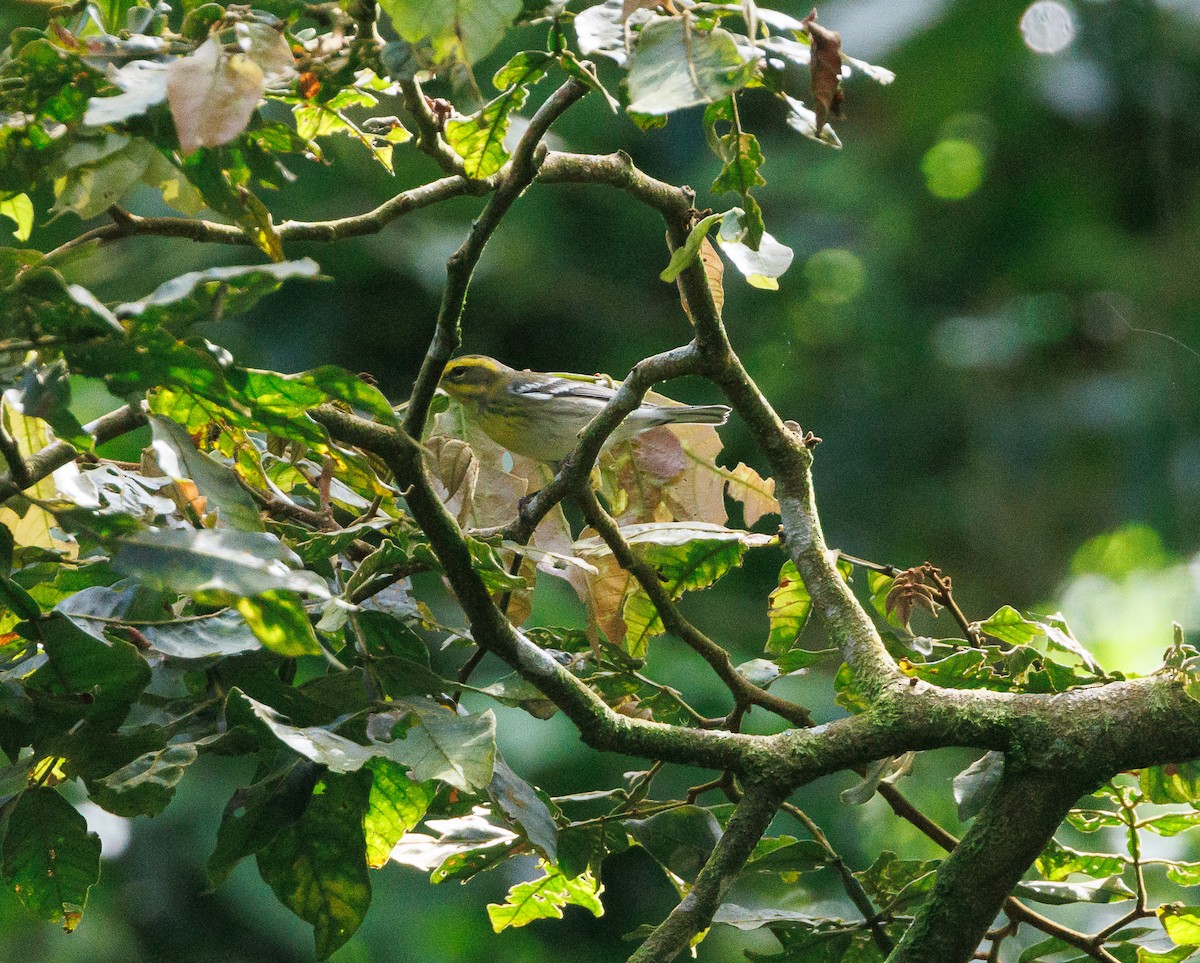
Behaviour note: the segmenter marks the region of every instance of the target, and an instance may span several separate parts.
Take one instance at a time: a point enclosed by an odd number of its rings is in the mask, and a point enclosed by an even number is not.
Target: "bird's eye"
[[[453,381],[461,381],[464,379],[466,372],[464,368],[457,368],[450,371],[447,375],[448,380]]]

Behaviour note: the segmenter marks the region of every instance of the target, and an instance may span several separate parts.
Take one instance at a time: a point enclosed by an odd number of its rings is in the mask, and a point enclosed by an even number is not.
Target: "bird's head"
[[[481,355],[468,355],[450,361],[444,370],[440,383],[441,388],[457,401],[464,404],[477,403],[488,397],[504,380],[506,376],[512,373],[511,368],[489,357]]]

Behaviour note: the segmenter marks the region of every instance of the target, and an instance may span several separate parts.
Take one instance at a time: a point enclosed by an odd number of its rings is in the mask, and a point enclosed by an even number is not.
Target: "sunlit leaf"
[[[538,869],[544,874],[541,878],[515,885],[509,890],[505,904],[488,904],[488,912],[494,931],[498,933],[510,927],[521,927],[535,920],[550,918],[561,919],[565,905],[576,905],[588,910],[596,917],[603,916],[603,907],[599,898],[604,888],[588,870],[573,878],[569,878],[554,866],[542,860]]]
[[[641,28],[629,66],[629,111],[633,113],[659,115],[721,99],[747,83],[753,72],[753,66],[742,59],[732,34],[720,28],[700,30],[692,19],[680,17],[653,17]]]
[[[463,158],[465,172],[469,177],[483,179],[499,171],[509,157],[504,143],[513,115],[521,109],[528,95],[529,87],[541,80],[553,62],[552,54],[535,51],[526,51],[517,54],[495,77],[494,84],[504,92],[468,118],[448,120],[445,127],[446,142]]]
[[[375,869],[386,864],[394,847],[405,834],[417,826],[437,794],[434,783],[419,783],[407,777],[404,767],[387,759],[375,758],[369,764],[373,779],[367,812],[362,820],[366,837],[368,864]]]

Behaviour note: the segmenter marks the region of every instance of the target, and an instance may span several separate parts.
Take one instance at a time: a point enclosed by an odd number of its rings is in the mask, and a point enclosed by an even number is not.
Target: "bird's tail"
[[[685,406],[665,408],[663,413],[668,413],[670,422],[686,424],[704,424],[721,425],[725,424],[731,410],[727,405],[708,405],[706,406]]]

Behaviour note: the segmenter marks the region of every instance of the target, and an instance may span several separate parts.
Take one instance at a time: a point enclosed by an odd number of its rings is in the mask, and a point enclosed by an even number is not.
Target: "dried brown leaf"
[[[671,12],[675,12],[671,0],[664,3],[663,0],[624,0],[622,9],[621,22],[623,23],[635,12],[640,9],[645,9],[654,10],[661,6],[667,7]]]
[[[706,236],[702,242],[700,252],[701,262],[704,268],[717,315],[721,315],[724,303],[723,278],[724,264],[715,247]],[[676,282],[679,289],[681,304],[689,319],[695,322],[680,278],[676,278]]]
[[[885,599],[885,612],[889,615],[895,613],[905,627],[908,627],[912,611],[918,607],[925,609],[936,618],[937,608],[935,601],[936,587],[926,584],[922,568],[918,567],[903,571],[896,575]]]
[[[214,147],[229,143],[245,129],[266,88],[263,71],[251,57],[243,53],[227,54],[215,38],[211,38],[189,55],[174,61],[168,69],[168,100],[179,138],[182,154],[187,155],[202,147]]]
[[[817,137],[823,131],[830,118],[840,118],[843,93],[841,86],[841,38],[839,34],[816,23],[817,13],[815,7],[802,22],[812,43],[810,70],[813,105],[816,118],[816,131]]]
[[[587,574],[587,604],[590,633],[598,627],[613,644],[622,646],[626,633],[626,626],[622,613],[626,596],[638,587],[633,575],[621,568],[611,553],[605,553],[588,559],[596,567],[598,575]],[[596,536],[595,530],[585,529],[580,539]]]
[[[751,527],[764,516],[770,514],[779,514],[781,510],[779,503],[775,497],[775,481],[772,477],[765,479],[749,466],[740,462],[727,478],[727,490],[730,497],[743,503],[746,527]]]

